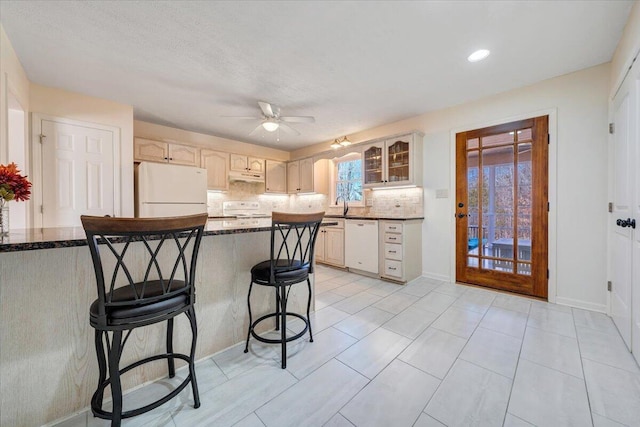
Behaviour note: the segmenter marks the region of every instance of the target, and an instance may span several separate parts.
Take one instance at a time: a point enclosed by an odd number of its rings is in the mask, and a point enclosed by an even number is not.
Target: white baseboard
[[[555,303],[560,305],[564,305],[577,308],[593,311],[604,313],[607,313],[607,304],[597,304],[575,299],[556,296]]]
[[[450,282],[452,281],[450,276],[446,275],[439,274],[427,272],[423,271],[422,274],[423,277],[427,278],[441,281]]]

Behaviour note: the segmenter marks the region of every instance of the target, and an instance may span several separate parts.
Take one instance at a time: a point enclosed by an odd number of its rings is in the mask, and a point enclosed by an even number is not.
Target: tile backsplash
[[[208,211],[210,216],[222,216],[222,202],[239,200],[256,201],[260,202],[260,212],[269,213],[274,211],[297,212],[310,212],[325,211],[329,214],[342,214],[342,206],[329,206],[329,200],[327,196],[320,194],[286,195],[280,194],[264,194],[264,183],[231,182],[229,191],[221,193],[208,192]],[[349,206],[349,214],[353,215],[390,216],[405,217],[424,216],[423,188],[405,188],[403,189],[365,190],[366,207]]]

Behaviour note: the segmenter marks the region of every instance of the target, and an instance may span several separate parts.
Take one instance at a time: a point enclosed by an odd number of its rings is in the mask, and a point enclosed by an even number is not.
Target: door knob
[[[464,208],[464,203],[460,202],[459,204],[458,202],[458,207],[462,208],[463,206]]]
[[[617,225],[623,227],[624,227],[626,226],[622,224],[625,222],[621,219],[618,219],[616,222]]]
[[[628,226],[629,226],[633,229],[637,228],[636,227],[636,221],[637,220],[628,218],[627,221]]]
[[[460,213],[456,216],[458,216],[458,218],[462,218],[466,216],[464,215],[466,214]]]

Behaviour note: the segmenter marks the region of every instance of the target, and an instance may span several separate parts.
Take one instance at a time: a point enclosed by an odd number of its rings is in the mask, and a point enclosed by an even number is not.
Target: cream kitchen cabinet
[[[287,167],[286,163],[278,161],[266,160],[266,181],[265,192],[270,193],[287,193]]]
[[[230,154],[230,170],[243,172],[248,171],[256,173],[264,174],[265,170],[265,160],[253,157],[243,155],[235,154]]]
[[[134,161],[146,161],[177,164],[192,166],[200,166],[200,150],[196,147],[185,145],[152,140],[141,138],[134,138]]]
[[[313,158],[303,159],[287,163],[287,189],[289,194],[302,193],[310,193],[314,192],[314,162]]]
[[[228,170],[229,164],[229,154],[227,153],[206,149],[201,149],[200,157],[201,161],[200,167],[207,169],[207,188],[210,190],[228,190],[229,188]]]
[[[402,135],[371,143],[363,147],[363,186],[366,188],[413,185],[422,185],[422,134],[415,132],[410,134]]]
[[[345,266],[354,269],[376,274],[379,272],[378,235],[378,220],[365,220],[347,219],[345,222]]]
[[[422,255],[421,232],[422,220],[408,220],[404,221],[394,220],[379,220],[380,246],[380,263],[381,267],[380,276],[387,279],[402,282],[406,282],[415,279],[421,275],[422,267]]]
[[[316,240],[315,252],[315,261],[339,267],[344,267],[345,263],[344,250],[344,220],[340,219],[328,219],[328,221],[337,222],[339,225],[331,226],[321,227]]]

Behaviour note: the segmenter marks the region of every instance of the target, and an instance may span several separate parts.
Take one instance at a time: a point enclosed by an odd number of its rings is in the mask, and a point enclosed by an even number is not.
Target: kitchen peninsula
[[[89,326],[89,307],[96,296],[94,271],[82,228],[17,230],[0,242],[0,344],[0,394],[3,400],[2,425],[41,425],[87,408],[98,378],[93,329]],[[269,257],[271,219],[262,218],[238,225],[222,219],[209,221],[201,245],[196,278],[196,314],[198,326],[197,360],[245,340],[248,321],[246,300],[252,265]],[[165,324],[158,325],[134,331],[131,336],[129,357],[163,352]],[[166,365],[159,362],[136,369],[123,377],[123,390],[166,376]],[[255,289],[252,301],[253,314],[266,313],[273,302],[273,295],[268,288]],[[181,350],[188,348],[190,332],[186,318],[182,316],[176,318],[174,346]],[[291,304],[293,311],[306,309],[306,287],[291,290]],[[135,256],[142,256],[144,250],[132,248]],[[239,347],[238,357],[260,357],[255,355],[245,355]],[[123,365],[129,361],[124,353]],[[334,221],[324,225],[336,225]]]

